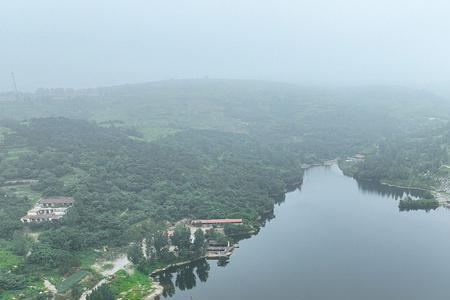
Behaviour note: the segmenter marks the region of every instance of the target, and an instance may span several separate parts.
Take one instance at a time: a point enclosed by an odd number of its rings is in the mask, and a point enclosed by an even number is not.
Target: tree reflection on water
[[[359,190],[365,193],[369,193],[378,195],[391,197],[397,200],[401,199],[407,196],[413,197],[414,198],[418,198],[423,197],[428,198],[430,194],[426,192],[428,191],[418,190],[420,189],[403,188],[381,184],[377,182],[363,181],[357,181],[358,186]]]
[[[210,269],[209,263],[206,259],[202,259],[197,261],[190,264],[178,267],[171,268],[166,271],[161,273],[156,276],[156,278],[163,287],[164,289],[162,296],[166,297],[170,297],[174,295],[177,288],[181,290],[188,290],[193,288],[197,285],[197,280],[200,280],[200,282],[206,282],[208,278]],[[228,264],[228,259],[219,259],[217,263],[218,265],[223,267]]]

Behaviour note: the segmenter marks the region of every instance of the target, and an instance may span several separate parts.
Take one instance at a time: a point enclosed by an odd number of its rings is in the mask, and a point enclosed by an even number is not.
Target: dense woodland
[[[362,162],[348,169],[348,173],[359,179],[366,180],[390,183],[402,186],[416,187],[427,189],[434,189],[440,187],[440,179],[446,177],[449,171],[448,165],[449,161],[450,139],[450,125],[444,123],[436,128],[426,128],[401,137],[382,139],[368,154],[366,159]]]
[[[213,132],[208,130],[190,130],[150,143],[141,140],[137,131],[113,127],[101,127],[91,122],[57,118],[31,120],[25,123],[13,121],[1,123],[9,132],[2,141],[4,146],[0,163],[0,177],[3,184],[11,180],[24,179],[39,180],[31,186],[31,190],[44,196],[74,195],[76,201],[66,217],[58,224],[32,225],[32,229],[42,231],[37,242],[23,244],[22,255],[32,250],[25,262],[27,269],[59,269],[62,274],[79,265],[75,252],[105,245],[120,246],[142,237],[147,220],[159,223],[187,218],[215,218],[226,217],[243,218],[250,224],[258,224],[260,217],[271,210],[275,202],[274,197],[283,193],[289,183],[300,182],[302,174],[297,161],[278,155],[268,148],[241,134]],[[11,195],[4,195],[2,201],[1,238],[11,240],[15,231],[20,232],[23,227],[19,220],[33,204],[32,199]]]

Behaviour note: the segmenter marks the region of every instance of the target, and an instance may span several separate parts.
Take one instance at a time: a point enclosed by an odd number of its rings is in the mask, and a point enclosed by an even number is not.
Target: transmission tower
[[[14,72],[11,72],[11,76],[14,90],[16,100],[18,100],[18,91],[16,83],[15,75]]]

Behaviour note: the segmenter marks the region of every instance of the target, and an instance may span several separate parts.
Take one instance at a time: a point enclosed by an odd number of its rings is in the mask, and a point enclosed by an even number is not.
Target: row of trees
[[[190,229],[187,226],[179,224],[175,228],[172,235],[169,237],[166,231],[159,230],[143,239],[135,242],[129,247],[127,255],[130,261],[132,262],[142,270],[148,272],[151,268],[159,263],[172,263],[178,260],[184,260],[197,258],[203,256],[206,250],[206,241],[204,233],[201,229],[196,230],[192,241]],[[169,250],[171,245],[175,247],[174,251]]]

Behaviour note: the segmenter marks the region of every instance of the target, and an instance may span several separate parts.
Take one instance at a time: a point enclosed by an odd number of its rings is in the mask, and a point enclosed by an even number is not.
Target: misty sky
[[[32,90],[39,87],[89,87],[175,78],[245,78],[287,81],[318,85],[353,84],[421,84],[450,82],[450,1],[380,0],[289,0],[268,1],[264,0],[167,0],[125,1],[67,0],[0,0],[0,91],[12,90],[11,71],[15,73],[19,90]]]

